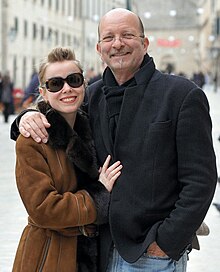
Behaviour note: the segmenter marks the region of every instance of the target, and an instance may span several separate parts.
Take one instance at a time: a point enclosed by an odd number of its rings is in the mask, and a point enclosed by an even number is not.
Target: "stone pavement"
[[[14,115],[10,116],[10,121],[8,124],[3,123],[3,119],[0,112],[0,196],[0,272],[11,272],[15,253],[20,236],[24,226],[26,225],[27,219],[26,213],[17,191],[14,175],[15,158],[14,147],[14,142],[9,139],[10,122],[14,120],[15,116]],[[211,231],[209,237],[201,237],[199,238],[201,249],[200,251],[195,250],[190,253],[187,272],[216,272],[220,271],[220,219],[220,214],[214,206],[211,206],[206,217],[205,221],[209,226]],[[220,143],[217,139],[220,134],[220,90],[216,93],[213,92],[213,86],[206,86],[205,91],[209,100],[210,106],[210,110],[213,123],[213,135],[214,147],[216,152],[218,172],[220,169]],[[213,202],[220,202],[220,189],[217,185],[216,193]]]

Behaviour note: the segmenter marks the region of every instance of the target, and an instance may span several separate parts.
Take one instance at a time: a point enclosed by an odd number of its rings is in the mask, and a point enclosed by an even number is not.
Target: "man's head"
[[[134,74],[139,68],[147,51],[149,43],[148,39],[144,35],[144,28],[142,23],[140,19],[137,15],[130,11],[122,8],[118,8],[110,11],[105,14],[101,19],[99,25],[98,31],[99,37],[99,41],[97,44],[97,50],[100,55],[102,59],[109,67],[112,71],[119,83],[122,83],[131,78]]]

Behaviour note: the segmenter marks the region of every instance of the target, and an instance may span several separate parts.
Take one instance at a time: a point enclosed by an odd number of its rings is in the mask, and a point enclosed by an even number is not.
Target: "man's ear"
[[[101,49],[101,48],[99,43],[97,43],[96,46],[96,50],[99,55],[102,62],[103,64],[104,62],[102,58]]]
[[[101,48],[99,43],[96,44],[96,49],[97,53],[101,56]]]
[[[144,49],[147,54],[147,50],[149,45],[149,41],[147,37],[144,37],[143,40]]]

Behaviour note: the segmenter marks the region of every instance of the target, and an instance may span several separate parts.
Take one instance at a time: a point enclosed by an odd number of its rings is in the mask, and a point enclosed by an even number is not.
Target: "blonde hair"
[[[40,83],[40,86],[43,86],[45,82],[45,71],[47,67],[50,63],[61,62],[67,60],[72,60],[77,66],[80,70],[81,73],[83,73],[83,70],[81,65],[79,61],[76,59],[74,51],[67,47],[55,47],[48,53],[47,57],[42,60],[39,66],[39,70],[38,75]]]

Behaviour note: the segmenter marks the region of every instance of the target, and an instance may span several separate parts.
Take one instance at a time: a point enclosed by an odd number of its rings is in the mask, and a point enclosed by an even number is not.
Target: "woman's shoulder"
[[[46,144],[42,143],[37,143],[33,138],[29,137],[24,137],[24,136],[20,134],[17,139],[16,142],[16,148],[17,152],[18,150],[24,153],[29,151],[30,150],[29,152],[32,152],[34,150],[44,150],[46,146]]]

